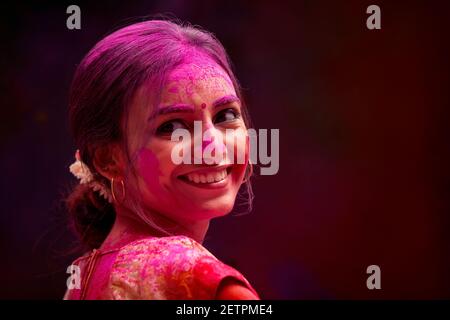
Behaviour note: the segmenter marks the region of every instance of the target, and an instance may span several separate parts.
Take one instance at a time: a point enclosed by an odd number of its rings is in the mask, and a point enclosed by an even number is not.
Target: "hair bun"
[[[72,218],[73,227],[80,237],[83,243],[89,247],[89,249],[98,248],[104,240],[111,229],[115,219],[115,211],[113,205],[111,204],[88,186],[83,184],[78,184],[73,190],[71,194],[66,199],[66,205],[69,214]]]

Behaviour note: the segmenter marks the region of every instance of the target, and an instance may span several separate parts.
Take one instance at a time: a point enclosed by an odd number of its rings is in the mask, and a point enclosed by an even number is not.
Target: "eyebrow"
[[[191,112],[194,112],[194,107],[191,106],[186,104],[173,104],[175,105],[171,105],[163,107],[158,108],[157,115],[161,115],[169,113]]]
[[[157,116],[172,113],[182,113],[189,112],[193,113],[195,108],[190,105],[184,104],[175,104],[173,105],[166,106],[164,107],[160,107],[153,111],[149,117],[148,120],[149,122],[156,118]]]
[[[187,112],[192,113],[196,110],[193,106],[186,104],[174,104],[166,106],[162,107],[159,107],[156,111],[152,113],[148,120],[150,121],[159,115],[162,115],[172,113],[185,113]],[[221,106],[235,102],[239,102],[240,104],[240,99],[234,95],[227,95],[216,100],[212,104],[212,108],[217,108]]]
[[[234,102],[239,102],[240,104],[240,99],[234,95],[227,95],[223,97],[216,100],[212,105],[214,108],[227,104]]]

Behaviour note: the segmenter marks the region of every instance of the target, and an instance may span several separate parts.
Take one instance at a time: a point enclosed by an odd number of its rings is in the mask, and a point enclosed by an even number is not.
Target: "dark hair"
[[[83,162],[88,166],[97,180],[109,189],[109,181],[96,171],[92,161],[95,149],[113,142],[121,144],[131,162],[125,135],[126,129],[122,125],[122,118],[128,116],[128,109],[137,89],[145,83],[152,83],[154,92],[159,93],[168,73],[184,61],[184,48],[194,49],[208,55],[226,71],[233,83],[237,94],[243,103],[242,114],[247,128],[251,127],[250,118],[242,96],[240,86],[232,71],[231,63],[223,47],[213,34],[190,25],[164,20],[151,20],[133,24],[112,33],[96,44],[82,60],[75,73],[70,92],[69,103],[69,115],[70,129]],[[115,207],[86,185],[78,184],[66,199],[66,205],[76,231],[80,236],[82,242],[90,248],[98,248],[111,230],[115,217]],[[250,209],[253,197],[249,176],[246,187]]]

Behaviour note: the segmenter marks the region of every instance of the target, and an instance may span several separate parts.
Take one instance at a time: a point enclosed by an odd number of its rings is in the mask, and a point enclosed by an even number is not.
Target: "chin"
[[[224,216],[228,214],[232,211],[234,204],[234,200],[232,203],[228,202],[224,203],[221,203],[221,200],[215,199],[199,204],[195,210],[193,207],[193,212],[196,212],[196,218],[200,220],[212,219],[215,218]]]

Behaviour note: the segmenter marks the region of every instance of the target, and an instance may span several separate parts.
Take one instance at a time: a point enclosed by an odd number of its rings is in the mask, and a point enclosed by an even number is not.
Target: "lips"
[[[178,178],[188,183],[200,186],[203,186],[219,184],[226,180],[232,169],[232,166],[220,166],[222,167],[215,168],[201,169],[194,171],[178,176]]]

